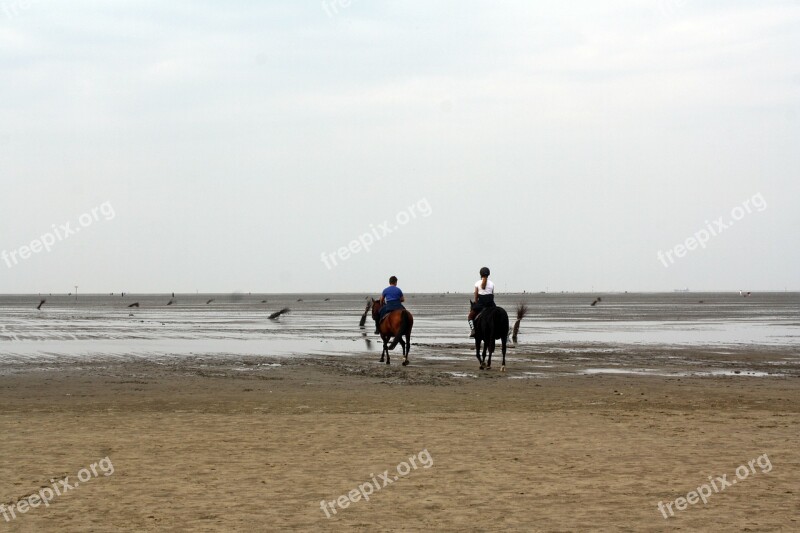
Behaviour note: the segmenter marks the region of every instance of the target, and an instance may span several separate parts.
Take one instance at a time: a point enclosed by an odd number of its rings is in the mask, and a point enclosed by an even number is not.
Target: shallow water
[[[368,296],[361,294],[322,295],[318,294],[292,295],[235,294],[231,295],[177,295],[170,306],[171,295],[116,295],[67,295],[42,295],[47,301],[38,312],[39,295],[0,295],[0,361],[35,361],[102,357],[125,358],[166,358],[185,355],[211,355],[296,357],[321,354],[348,355],[379,351],[371,318],[363,330],[357,326]],[[743,298],[734,293],[699,293],[625,294],[522,294],[498,296],[498,303],[512,313],[517,302],[527,302],[530,313],[522,322],[518,347],[550,353],[611,352],[639,347],[700,347],[720,353],[740,347],[763,347],[794,355],[800,352],[800,293],[765,293]],[[406,307],[416,316],[412,338],[417,356],[426,356],[424,347],[445,349],[428,356],[447,358],[447,347],[468,353],[472,348],[465,319],[469,295],[407,295]],[[267,320],[268,314],[285,306],[292,310],[276,320]],[[593,308],[589,305],[597,295],[603,300]],[[140,308],[126,307],[136,301]]]

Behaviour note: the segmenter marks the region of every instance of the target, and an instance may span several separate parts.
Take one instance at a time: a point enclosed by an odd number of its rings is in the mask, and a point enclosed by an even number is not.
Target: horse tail
[[[527,315],[528,309],[527,305],[523,303],[518,303],[516,310],[517,319],[513,327],[512,336],[512,340],[516,345],[519,330],[522,319]]]
[[[401,312],[401,323],[396,335],[388,348],[389,350],[393,350],[399,342],[404,334],[408,327],[409,320],[408,319],[408,311],[404,309]]]

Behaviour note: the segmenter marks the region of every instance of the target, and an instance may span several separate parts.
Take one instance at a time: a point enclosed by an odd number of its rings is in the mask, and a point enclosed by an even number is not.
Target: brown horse
[[[408,355],[411,347],[410,336],[413,325],[413,315],[408,311],[404,309],[389,312],[385,319],[378,326],[378,330],[383,341],[383,349],[379,363],[383,362],[385,357],[386,364],[390,365],[390,358],[389,351],[394,349],[398,342],[401,346],[404,358],[402,365],[405,366],[409,364]],[[380,300],[376,300],[372,299],[372,318],[378,323],[381,306]]]

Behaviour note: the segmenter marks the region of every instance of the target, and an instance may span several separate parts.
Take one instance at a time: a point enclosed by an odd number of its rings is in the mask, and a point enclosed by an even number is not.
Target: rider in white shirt
[[[468,317],[468,321],[471,331],[470,337],[474,338],[474,317],[487,307],[494,307],[494,283],[488,279],[490,272],[489,267],[482,267],[479,272],[481,279],[476,282],[473,297],[474,304]]]

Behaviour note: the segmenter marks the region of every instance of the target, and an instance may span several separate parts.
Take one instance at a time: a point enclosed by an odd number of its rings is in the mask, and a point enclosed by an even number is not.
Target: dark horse
[[[390,358],[389,351],[394,349],[398,342],[401,346],[404,358],[402,365],[405,366],[409,364],[408,355],[411,347],[410,336],[413,325],[413,315],[408,311],[403,309],[401,310],[390,311],[384,320],[380,322],[378,329],[383,342],[383,349],[379,363],[383,362],[385,356],[386,364],[390,365]],[[381,306],[380,301],[372,299],[372,318],[378,323]]]
[[[475,311],[472,309],[474,304],[470,300],[470,319],[474,319],[476,356],[480,364],[480,369],[490,369],[492,356],[495,346],[495,339],[501,339],[502,359],[501,371],[505,371],[505,359],[506,355],[507,339],[509,331],[509,319],[507,313],[503,308],[495,306],[486,308],[475,317]],[[482,340],[484,344],[482,357],[480,349]],[[488,350],[488,363],[486,362],[487,348]]]

